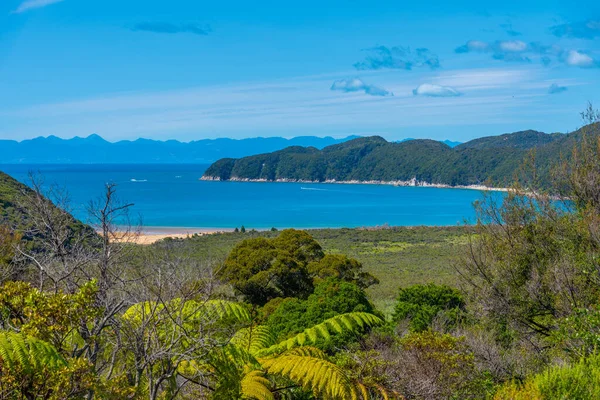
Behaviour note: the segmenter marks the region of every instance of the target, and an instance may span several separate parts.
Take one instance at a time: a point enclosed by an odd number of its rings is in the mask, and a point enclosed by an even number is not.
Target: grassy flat
[[[381,282],[367,290],[376,307],[388,314],[392,312],[394,299],[400,287],[429,282],[458,286],[458,276],[453,267],[459,260],[468,244],[471,229],[467,227],[395,227],[382,229],[321,229],[308,231],[321,245],[326,253],[344,254],[360,261],[366,270],[378,278]],[[224,233],[190,237],[186,239],[167,240],[171,241],[175,248],[189,256],[210,260],[216,263],[223,261],[231,249],[242,240],[259,236],[270,237],[276,236],[278,232],[247,232],[245,233]]]

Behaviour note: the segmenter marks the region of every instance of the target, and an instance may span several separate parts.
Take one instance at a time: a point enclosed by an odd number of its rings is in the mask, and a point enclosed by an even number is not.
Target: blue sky
[[[220,137],[381,135],[391,140],[409,137],[465,141],[477,137],[527,129],[564,133],[580,126],[578,114],[589,100],[600,105],[600,2],[506,0],[497,2],[432,0],[421,4],[398,1],[245,1],[57,0],[1,0],[0,5],[0,139],[19,139],[51,135],[68,138],[96,133],[110,140],[144,138],[189,140]]]

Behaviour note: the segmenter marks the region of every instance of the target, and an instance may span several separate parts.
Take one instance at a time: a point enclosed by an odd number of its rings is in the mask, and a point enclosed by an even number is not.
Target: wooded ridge
[[[576,143],[586,134],[598,134],[600,124],[592,124],[568,134],[555,133],[551,134],[530,130],[476,139],[459,145],[453,148],[441,142],[421,139],[392,143],[379,136],[365,137],[326,147],[321,150],[311,147],[292,146],[279,151],[236,159],[224,158],[212,164],[201,179],[208,180],[250,180],[273,181],[329,182],[373,182],[417,185],[432,184],[451,186],[490,185],[497,187],[505,187],[513,182],[518,171],[527,155],[534,151],[539,176],[543,183],[550,180],[551,165],[563,157],[569,157]]]

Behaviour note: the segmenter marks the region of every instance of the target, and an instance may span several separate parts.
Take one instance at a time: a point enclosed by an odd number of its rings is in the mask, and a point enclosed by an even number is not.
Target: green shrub
[[[552,367],[541,373],[536,375],[529,379],[522,385],[512,382],[502,387],[496,394],[494,398],[498,400],[503,399],[526,400],[524,399],[545,400],[566,399],[573,400],[594,400],[599,398],[600,394],[600,356],[593,356],[586,359],[582,359],[578,363],[568,365]]]
[[[269,308],[279,303],[275,311],[265,310],[266,315],[270,314],[266,322],[280,340],[287,338],[336,315],[351,312],[360,312],[377,313],[369,301],[365,292],[355,284],[338,280],[330,277],[315,287],[314,293],[309,296],[307,300],[303,300],[295,298],[289,298],[282,301],[274,300],[264,307]]]
[[[426,284],[428,285],[416,285],[406,288],[401,289],[397,299],[394,313],[392,319],[396,322],[407,319],[410,321],[409,327],[411,331],[420,332],[428,329],[435,317],[442,313],[447,319],[450,325],[455,325],[464,310],[465,304],[462,294],[457,290],[444,285]]]
[[[313,290],[312,280],[306,267],[308,263],[323,257],[323,253],[321,247],[307,232],[289,229],[282,232],[278,237],[271,239],[260,237],[245,240],[236,246],[230,253],[220,271],[220,277],[227,281],[249,301],[253,304],[262,306],[272,299],[278,297],[307,297]],[[241,232],[245,231],[243,226]]]
[[[568,355],[573,360],[577,360],[597,353],[600,342],[600,307],[596,305],[591,307],[575,309],[571,315],[558,319],[558,329],[552,332],[551,337],[551,342],[557,345],[559,349]]]
[[[401,358],[403,364],[396,366],[403,374],[400,391],[408,396],[406,398],[429,399],[479,399],[488,397],[494,391],[491,391],[493,384],[488,374],[477,369],[474,354],[466,343],[464,337],[458,337],[429,330],[421,332],[411,332],[398,341],[402,349]]]
[[[340,254],[328,254],[318,261],[314,261],[308,265],[309,272],[313,278],[313,282],[316,284],[327,278],[332,277],[348,282],[354,283],[363,289],[379,283],[379,280],[370,274],[362,271],[363,267],[361,263],[356,260]]]

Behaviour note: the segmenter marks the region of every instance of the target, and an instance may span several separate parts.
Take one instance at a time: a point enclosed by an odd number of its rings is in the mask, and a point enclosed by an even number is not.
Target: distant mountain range
[[[243,157],[256,154],[275,151],[291,146],[309,146],[320,149],[324,147],[357,138],[357,135],[339,139],[324,137],[305,136],[288,139],[280,137],[240,139],[209,139],[186,142],[173,140],[163,141],[140,139],[129,141],[110,142],[95,134],[85,138],[77,137],[70,139],[62,139],[55,136],[43,137],[22,141],[0,140],[0,163],[144,163],[210,163],[224,157]]]
[[[289,139],[279,137],[238,139],[207,139],[188,142],[173,140],[164,141],[143,139],[109,142],[98,135],[94,134],[85,138],[77,137],[70,139],[62,139],[55,136],[43,137],[22,141],[0,140],[0,164],[29,164],[114,163],[212,163],[221,158],[238,158],[276,151],[292,146],[313,147],[319,149],[358,138],[358,136],[350,136],[339,139],[328,137],[302,136]],[[444,141],[451,146],[459,143]]]
[[[320,149],[312,147],[291,147],[275,152],[236,159],[228,158],[217,161],[206,170],[203,179],[214,180],[318,181],[393,182],[407,184],[433,184],[453,186],[463,186],[489,184],[502,187],[512,183],[519,168],[530,151],[535,148],[539,175],[549,183],[550,168],[564,153],[567,157],[584,132],[583,128],[570,134],[549,134],[531,130],[477,139],[452,147],[444,143],[431,140],[413,140],[391,143],[378,136],[358,138]],[[600,123],[586,127],[585,132],[598,134],[600,130]]]

